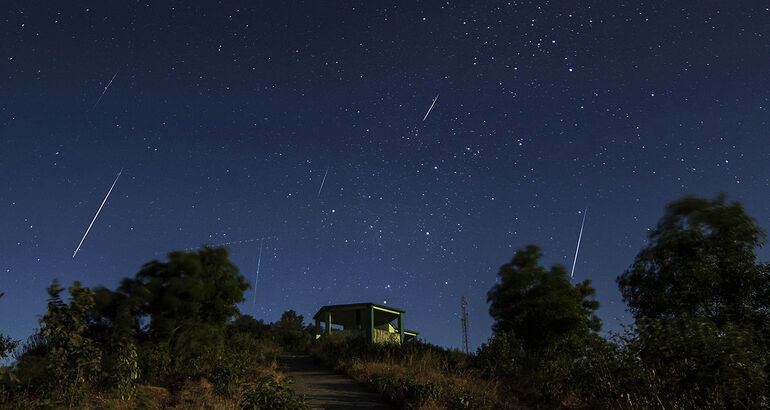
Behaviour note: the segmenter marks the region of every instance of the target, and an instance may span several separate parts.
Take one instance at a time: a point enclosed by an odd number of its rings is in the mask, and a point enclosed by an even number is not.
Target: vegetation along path
[[[289,375],[293,377],[294,383],[292,387],[297,394],[306,396],[310,409],[393,409],[396,408],[387,403],[379,396],[368,391],[366,387],[345,376],[337,374],[325,368],[315,364],[310,356],[306,354],[289,354],[283,357],[283,362],[287,366]]]

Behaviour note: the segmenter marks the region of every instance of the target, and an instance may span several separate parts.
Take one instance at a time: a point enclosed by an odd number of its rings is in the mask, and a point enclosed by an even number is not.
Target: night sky
[[[32,334],[46,308],[46,288],[53,280],[112,288],[152,259],[163,259],[168,251],[229,243],[231,258],[253,284],[259,266],[258,287],[247,291],[241,311],[272,323],[290,308],[309,319],[321,305],[372,301],[406,310],[406,326],[428,342],[451,347],[461,346],[460,297],[468,298],[471,344],[475,348],[492,334],[486,294],[516,250],[532,242],[544,248],[543,264],[562,263],[570,270],[585,206],[589,207],[574,279],[594,281],[605,331],[630,321],[614,279],[630,265],[669,202],[690,193],[711,198],[721,192],[742,203],[763,228],[770,228],[768,121],[770,101],[770,11],[765,1],[698,1],[634,2],[377,2],[174,2],[4,2],[0,26],[0,286],[0,332],[21,340]],[[123,172],[75,258],[73,253],[121,168]]]

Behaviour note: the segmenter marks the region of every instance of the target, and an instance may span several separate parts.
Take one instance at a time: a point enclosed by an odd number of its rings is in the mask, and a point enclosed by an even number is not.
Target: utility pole
[[[462,349],[466,354],[470,353],[468,326],[467,301],[463,295],[461,298],[461,305],[462,315],[461,319],[462,329]]]

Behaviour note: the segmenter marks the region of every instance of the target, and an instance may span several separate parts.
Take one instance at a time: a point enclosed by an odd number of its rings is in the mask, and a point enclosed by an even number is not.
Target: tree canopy
[[[535,349],[549,345],[564,337],[584,337],[601,329],[601,322],[594,312],[599,307],[599,303],[592,299],[595,293],[588,280],[573,286],[564,266],[556,264],[549,271],[538,263],[543,254],[538,246],[529,245],[516,252],[511,262],[501,266],[498,273],[499,281],[489,292],[490,314],[494,320],[493,330],[497,337],[512,331],[524,349]]]
[[[224,247],[213,248],[205,247],[198,251],[190,252],[170,252],[168,262],[153,261],[145,264],[134,279],[123,280],[120,290],[129,295],[138,302],[138,312],[150,319],[149,332],[152,339],[170,341],[186,331],[223,329],[227,322],[238,313],[236,304],[244,301],[243,292],[249,288],[249,284],[236,267],[228,258],[228,250]]]
[[[108,320],[113,322],[112,337],[131,333],[132,326],[139,326],[139,347],[146,362],[145,371],[149,379],[169,373],[179,377],[187,377],[214,363],[225,347],[228,322],[239,313],[236,304],[244,300],[243,293],[249,288],[249,284],[229,258],[227,247],[205,247],[199,250],[191,252],[178,251],[168,254],[168,262],[153,261],[145,264],[133,279],[124,279],[116,295],[101,295],[99,299],[107,303],[99,309],[107,315]],[[110,308],[109,301],[116,303]]]
[[[765,234],[738,202],[727,204],[724,195],[712,200],[689,196],[669,204],[664,216],[649,236],[649,244],[639,252],[633,265],[616,279],[620,290],[635,318],[659,319],[687,315],[706,318],[721,326],[728,322],[768,322],[770,277],[767,265],[756,262],[756,249],[764,244]]]
[[[675,402],[686,396],[692,400],[687,407],[731,407],[748,408],[763,407],[761,397],[768,392],[767,375],[770,369],[767,353],[770,324],[770,278],[768,266],[756,261],[756,250],[764,244],[765,234],[738,202],[727,204],[724,195],[712,200],[688,196],[668,204],[664,216],[649,236],[649,244],[640,251],[633,264],[617,280],[621,292],[636,320],[636,332],[628,347],[637,352],[643,364],[663,380],[658,396],[668,402]]]

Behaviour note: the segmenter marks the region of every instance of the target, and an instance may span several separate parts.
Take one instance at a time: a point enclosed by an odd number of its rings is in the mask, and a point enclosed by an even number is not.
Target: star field
[[[76,5],[11,2],[0,22],[3,43],[0,55],[0,264],[0,331],[20,340],[31,334],[46,306],[46,288],[52,280],[115,287],[121,278],[134,275],[142,264],[177,249],[193,249],[202,244],[227,244],[243,275],[253,283],[260,264],[256,301],[248,290],[241,311],[272,322],[290,308],[309,319],[321,305],[372,301],[406,309],[406,324],[428,342],[456,348],[460,343],[460,296],[468,298],[472,346],[477,346],[491,335],[486,293],[515,250],[532,242],[544,248],[545,262],[571,266],[584,207],[589,207],[574,278],[593,281],[606,331],[629,321],[614,279],[631,264],[668,203],[689,193],[711,198],[721,191],[741,202],[766,230],[770,225],[768,128],[770,97],[770,9],[762,2],[538,2],[275,3],[193,2],[82,2]],[[71,255],[120,168],[121,177],[75,259]]]

